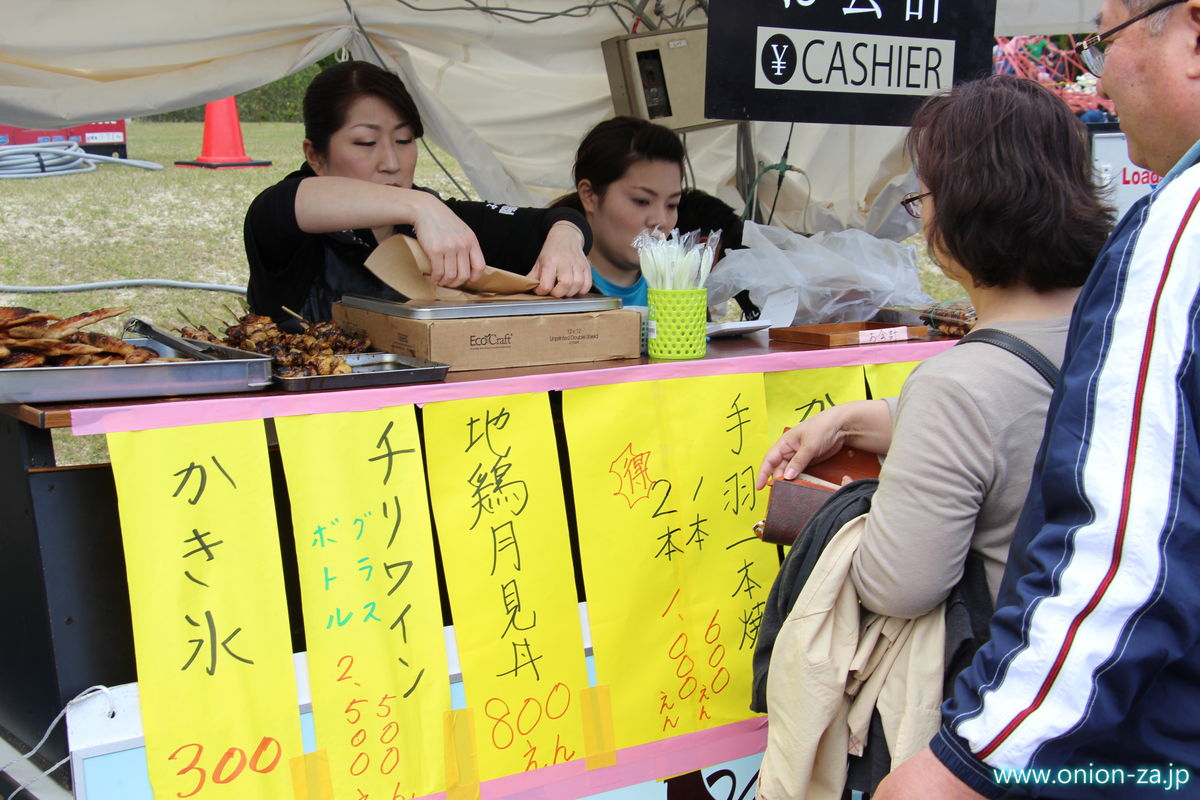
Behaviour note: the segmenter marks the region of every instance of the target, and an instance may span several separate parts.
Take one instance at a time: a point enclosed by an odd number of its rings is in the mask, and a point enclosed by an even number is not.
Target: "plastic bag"
[[[771,319],[773,326],[865,321],[875,317],[880,306],[925,306],[934,300],[921,289],[915,248],[853,229],[807,237],[776,227],[745,222],[741,249],[730,251],[713,268],[707,283],[710,305],[722,304],[743,290],[749,290],[751,301],[761,309],[787,292],[798,295],[792,320]]]

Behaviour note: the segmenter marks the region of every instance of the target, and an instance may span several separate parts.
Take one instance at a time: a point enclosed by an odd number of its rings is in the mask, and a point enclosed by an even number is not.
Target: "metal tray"
[[[392,316],[420,319],[440,319],[473,318],[601,311],[622,308],[622,302],[619,298],[596,295],[572,298],[548,298],[539,300],[483,299],[472,302],[459,302],[440,300],[411,300],[402,303],[363,295],[346,294],[340,299],[344,305],[377,312]]]
[[[80,366],[15,368],[0,370],[0,403],[27,403],[186,395],[261,390],[271,386],[271,357],[213,344],[227,356],[221,360]],[[126,342],[154,350],[164,357],[182,357],[186,355],[164,344],[141,338],[128,338]]]
[[[358,354],[345,354],[341,356],[354,371],[349,374],[318,376],[286,377],[274,375],[277,388],[287,391],[310,391],[334,389],[343,389],[425,382],[444,380],[450,365],[392,353],[363,353]]]

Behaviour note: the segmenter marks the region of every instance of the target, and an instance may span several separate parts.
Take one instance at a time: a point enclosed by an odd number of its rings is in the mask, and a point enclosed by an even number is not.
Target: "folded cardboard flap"
[[[408,298],[423,300],[443,299],[470,302],[501,297],[516,299],[541,299],[541,296],[532,293],[538,283],[527,276],[487,266],[480,277],[469,281],[460,289],[437,286],[431,281],[432,267],[430,260],[416,239],[398,233],[385,240],[365,261],[365,266],[386,284]]]

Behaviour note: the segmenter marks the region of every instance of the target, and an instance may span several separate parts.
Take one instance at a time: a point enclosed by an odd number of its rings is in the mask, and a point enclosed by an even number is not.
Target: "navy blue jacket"
[[[1200,377],[1195,356],[1200,323],[1200,145],[1196,146],[1150,195],[1134,205],[1114,230],[1075,306],[1060,383],[1052,399],[1030,494],[1016,530],[989,641],[960,676],[943,710],[943,728],[931,743],[934,754],[961,779],[986,796],[1161,798],[1169,784],[1175,797],[1200,797]],[[1046,770],[1017,775],[1005,769]]]

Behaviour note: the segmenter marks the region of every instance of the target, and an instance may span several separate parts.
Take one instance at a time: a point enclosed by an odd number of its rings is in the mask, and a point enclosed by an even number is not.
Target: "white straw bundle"
[[[705,241],[699,241],[699,231],[693,231],[681,236],[676,229],[668,235],[657,229],[645,230],[635,238],[632,244],[638,249],[641,269],[649,288],[657,290],[675,290],[703,288],[713,265],[714,256],[720,232],[716,231]]]

